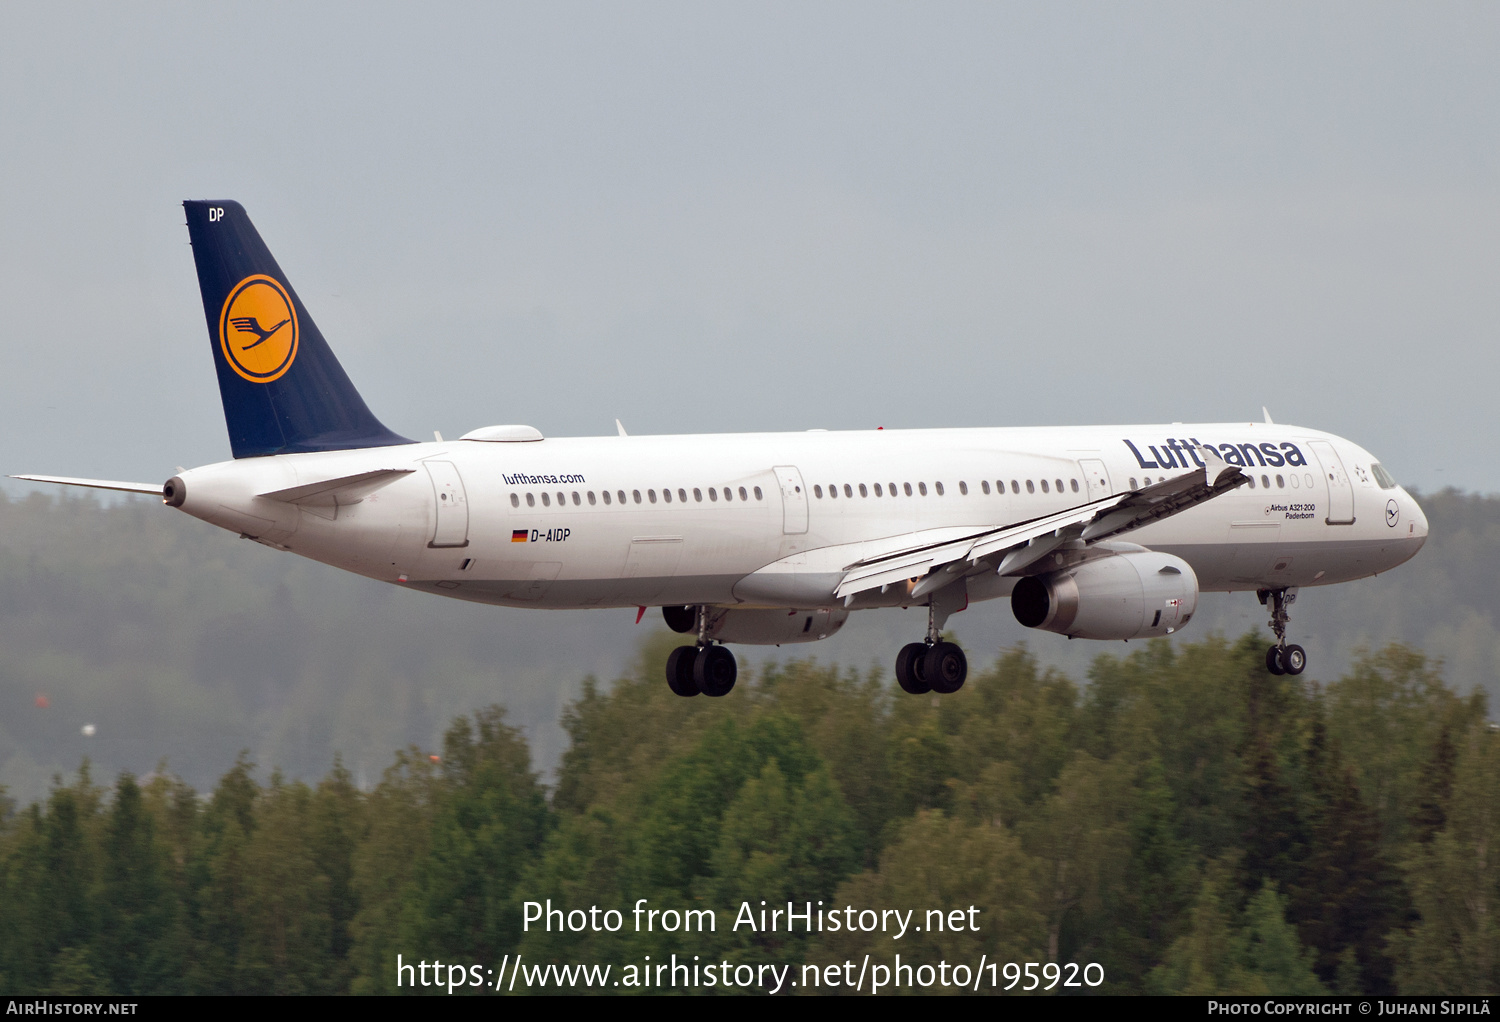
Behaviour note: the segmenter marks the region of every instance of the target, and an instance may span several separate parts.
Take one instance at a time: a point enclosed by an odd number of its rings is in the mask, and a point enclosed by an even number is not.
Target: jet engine
[[[1016,619],[1025,626],[1081,638],[1114,640],[1168,635],[1187,623],[1195,611],[1200,587],[1190,564],[1175,556],[1148,550],[1104,556],[1054,573],[1020,578],[1012,591],[1011,602]]]

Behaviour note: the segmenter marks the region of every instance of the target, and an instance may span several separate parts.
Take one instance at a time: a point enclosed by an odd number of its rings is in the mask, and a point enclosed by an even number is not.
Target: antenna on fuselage
[[[1263,406],[1264,423],[1269,425],[1274,424],[1271,416],[1266,406]]]
[[[622,437],[628,436],[627,432],[620,419],[616,418],[615,423],[617,427],[618,435]]]

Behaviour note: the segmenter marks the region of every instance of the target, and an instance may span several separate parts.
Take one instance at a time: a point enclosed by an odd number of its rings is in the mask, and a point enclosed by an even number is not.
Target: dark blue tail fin
[[[388,446],[413,442],[390,431],[374,417],[342,368],[242,208],[236,201],[192,201],[184,203],[233,455],[240,458],[289,453]]]

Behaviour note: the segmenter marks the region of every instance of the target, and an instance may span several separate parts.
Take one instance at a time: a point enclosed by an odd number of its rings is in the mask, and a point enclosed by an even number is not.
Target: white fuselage
[[[185,512],[263,542],[360,574],[461,599],[511,606],[562,608],[691,605],[814,609],[844,606],[832,595],[846,566],[897,538],[1019,523],[1196,468],[1189,442],[1212,445],[1254,482],[1121,538],[1187,560],[1205,591],[1327,585],[1384,571],[1414,556],[1428,533],[1422,510],[1402,488],[1381,482],[1371,454],[1340,437],[1292,426],[1242,422],[1222,424],[559,438],[522,442],[468,440],[245,459],[184,471]],[[355,502],[337,506],[302,506],[257,495],[381,468],[415,470]],[[990,573],[967,581],[970,601],[1007,596],[1015,580]],[[853,608],[912,604],[907,586],[855,597]]]

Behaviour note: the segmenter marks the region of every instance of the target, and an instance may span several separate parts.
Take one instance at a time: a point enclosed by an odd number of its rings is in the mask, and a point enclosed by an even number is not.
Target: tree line
[[[408,747],[366,791],[338,764],[316,784],[266,775],[242,754],[208,794],[196,792],[164,768],[144,777],[94,778],[88,766],[25,809],[7,805],[0,831],[0,989],[8,993],[397,993],[396,957],[496,966],[509,954],[537,963],[618,963],[698,954],[704,961],[836,963],[899,951],[907,961],[1099,963],[1108,993],[1495,993],[1500,984],[1500,744],[1481,693],[1458,695],[1419,651],[1399,644],[1361,655],[1347,674],[1327,684],[1265,673],[1261,638],[1236,641],[1156,642],[1096,660],[1084,686],[1012,648],[953,697],[906,697],[879,674],[799,660],[766,668],[724,700],[677,699],[657,677],[670,638],[647,643],[634,673],[607,686],[590,681],[564,714],[569,743],[551,787],[534,772],[525,735],[494,705],[453,720],[437,753]],[[784,902],[914,910],[980,907],[979,930],[886,933],[730,929],[739,905]],[[522,902],[627,911],[642,897],[658,908],[719,910],[712,933],[522,929]]]

